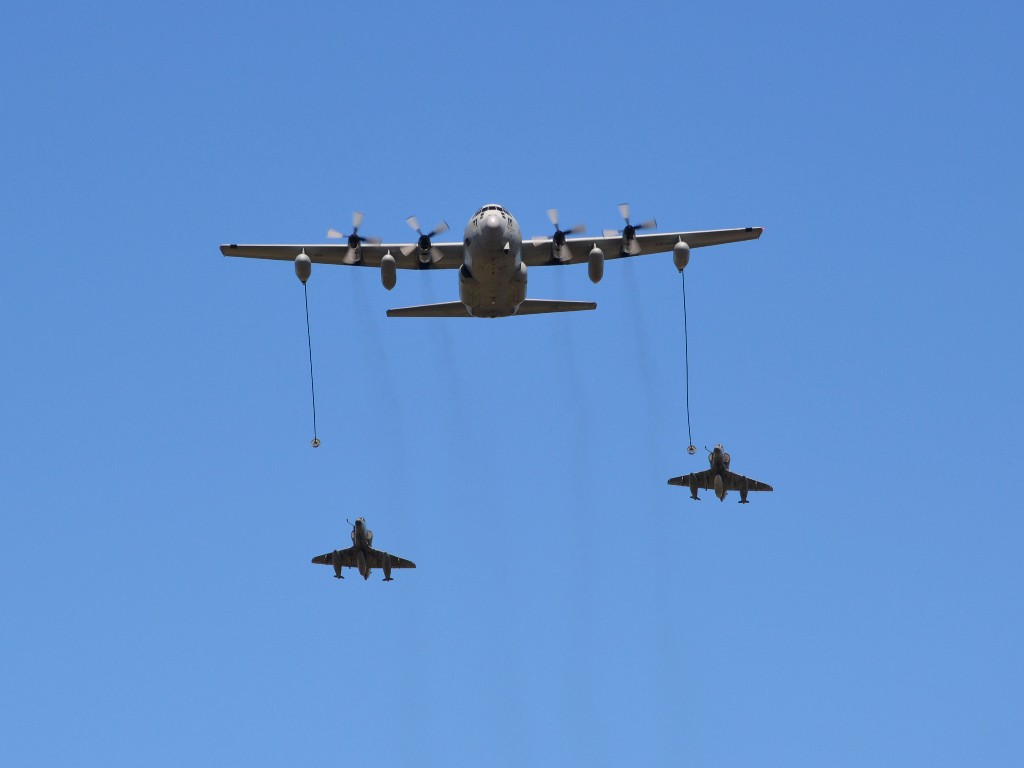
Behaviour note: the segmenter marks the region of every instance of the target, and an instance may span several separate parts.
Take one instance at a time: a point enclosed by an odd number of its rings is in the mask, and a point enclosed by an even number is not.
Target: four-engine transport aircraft
[[[730,455],[724,451],[724,447],[719,443],[709,454],[710,469],[703,471],[669,479],[667,484],[689,487],[692,499],[700,500],[697,494],[698,489],[713,490],[722,502],[730,489],[740,491],[740,503],[748,503],[747,498],[748,491],[773,491],[771,486],[756,480],[729,471]]]
[[[357,568],[364,580],[368,579],[372,568],[381,568],[384,573],[384,581],[392,581],[391,572],[393,568],[416,568],[415,564],[408,560],[372,548],[373,532],[366,528],[365,519],[361,517],[355,521],[351,535],[353,546],[343,550],[338,550],[312,558],[312,563],[319,564],[332,565],[335,572],[335,578],[342,579],[342,567]]]
[[[656,227],[653,220],[634,225],[629,222],[629,207],[625,203],[618,207],[626,223],[622,230],[605,230],[601,237],[566,237],[582,230],[578,227],[562,230],[555,209],[547,212],[556,231],[550,236],[524,241],[517,220],[501,205],[491,204],[481,207],[466,224],[463,242],[435,243],[431,239],[449,228],[443,221],[430,233],[423,233],[414,216],[406,220],[419,236],[414,243],[385,244],[357,233],[363,214],[353,216],[353,231],[348,236],[331,229],[327,236],[346,239],[344,244],[247,245],[229,244],[220,246],[225,256],[295,261],[296,274],[304,284],[309,277],[312,263],[339,264],[379,268],[384,287],[390,291],[396,284],[398,269],[459,269],[459,301],[389,309],[386,314],[391,317],[496,317],[596,309],[595,302],[526,299],[527,267],[587,263],[590,280],[596,284],[603,276],[604,260],[671,251],[677,269],[682,270],[689,261],[690,249],[760,238],[762,227],[682,232],[637,234],[637,230]]]

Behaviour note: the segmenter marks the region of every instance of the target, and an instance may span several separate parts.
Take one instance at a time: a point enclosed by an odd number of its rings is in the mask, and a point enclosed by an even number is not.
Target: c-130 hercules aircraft
[[[304,284],[310,275],[312,263],[336,264],[379,268],[384,287],[390,291],[396,285],[397,269],[459,269],[459,301],[388,309],[388,317],[496,317],[596,309],[595,302],[526,299],[527,267],[587,263],[590,281],[598,283],[603,275],[604,260],[672,251],[674,264],[681,271],[689,261],[690,249],[759,238],[764,229],[759,227],[701,231],[637,234],[637,230],[656,227],[653,220],[634,225],[629,222],[629,205],[618,206],[626,224],[622,230],[605,230],[601,237],[565,237],[583,230],[578,226],[562,231],[555,209],[547,212],[556,232],[551,236],[524,241],[517,220],[499,204],[481,206],[465,226],[463,242],[433,243],[432,237],[449,229],[443,221],[431,232],[424,234],[414,216],[406,220],[419,236],[415,243],[385,244],[358,234],[362,213],[353,215],[353,232],[347,236],[330,229],[327,235],[346,239],[346,244],[272,245],[221,245],[221,253],[228,256],[294,261],[297,276]]]

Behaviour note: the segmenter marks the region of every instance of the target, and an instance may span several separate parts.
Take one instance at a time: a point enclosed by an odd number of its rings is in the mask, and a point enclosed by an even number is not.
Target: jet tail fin
[[[595,302],[568,301],[562,300],[542,300],[526,299],[520,305],[516,312],[516,316],[534,314],[577,311],[588,310],[594,310],[597,306]]]
[[[460,301],[396,308],[387,310],[387,317],[470,317],[468,310]]]

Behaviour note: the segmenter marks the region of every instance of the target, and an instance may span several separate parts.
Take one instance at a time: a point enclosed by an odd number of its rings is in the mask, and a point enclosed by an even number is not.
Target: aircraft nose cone
[[[496,213],[491,213],[486,216],[481,223],[480,228],[480,233],[482,241],[487,244],[493,244],[498,242],[503,235],[504,227],[502,220]]]

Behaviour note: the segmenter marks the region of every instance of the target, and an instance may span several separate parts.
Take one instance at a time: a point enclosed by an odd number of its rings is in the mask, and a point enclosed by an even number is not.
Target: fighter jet
[[[730,489],[739,491],[741,504],[748,503],[747,497],[748,491],[773,491],[771,486],[756,480],[729,471],[730,455],[726,453],[722,445],[718,444],[709,454],[710,469],[703,471],[669,479],[667,484],[689,487],[692,499],[701,500],[697,494],[698,489],[713,490],[722,502]]]
[[[312,563],[319,564],[332,565],[335,572],[335,578],[342,579],[342,567],[357,568],[366,581],[369,577],[372,568],[381,568],[384,573],[384,581],[393,581],[391,574],[392,568],[416,568],[414,563],[383,551],[372,548],[373,532],[366,528],[365,519],[360,516],[352,526],[351,538],[354,545],[344,550],[338,550],[312,558]]]

